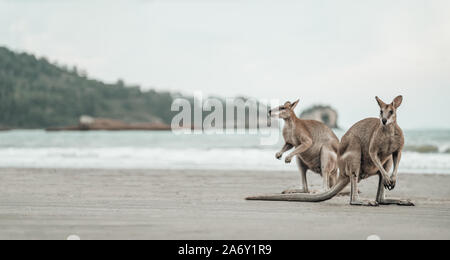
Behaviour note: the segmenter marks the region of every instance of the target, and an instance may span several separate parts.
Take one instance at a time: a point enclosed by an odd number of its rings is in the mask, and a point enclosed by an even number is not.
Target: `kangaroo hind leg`
[[[321,167],[323,182],[323,187],[325,191],[331,189],[335,184],[337,180],[338,166],[337,158],[338,158],[336,151],[332,149],[327,147],[323,147],[322,149],[321,156]]]
[[[359,172],[359,168],[357,171],[353,172],[350,178],[351,178],[351,200],[350,204],[354,206],[376,206],[380,205],[375,201],[361,200],[359,196],[358,190]]]
[[[307,179],[307,175],[308,167],[303,163],[299,157],[297,157],[297,163],[299,170],[301,174],[302,183],[303,187],[302,189],[288,189],[282,192],[282,194],[286,194],[305,193],[309,193],[308,183]]]
[[[359,196],[358,185],[359,180],[360,176],[361,166],[361,148],[358,143],[354,143],[348,146],[345,152],[341,154],[340,160],[339,165],[340,163],[340,174],[344,174],[350,179],[351,183],[351,192],[350,196],[351,198],[350,205],[359,206],[378,206],[378,203],[375,201],[371,201],[361,200]]]
[[[385,198],[385,188],[383,182],[383,178],[380,172],[378,172],[379,178],[379,182],[377,196],[376,201],[381,205],[389,205],[410,206],[415,206],[415,204],[409,200],[395,199],[389,199]],[[388,172],[391,170],[393,162],[394,161],[390,160],[384,165],[385,170]]]

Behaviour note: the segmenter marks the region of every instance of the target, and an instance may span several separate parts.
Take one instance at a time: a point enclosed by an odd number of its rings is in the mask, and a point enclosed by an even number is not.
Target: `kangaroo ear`
[[[291,110],[294,110],[299,103],[300,100],[298,98],[298,100],[294,102],[291,106]]]
[[[393,102],[394,107],[396,108],[400,107],[400,104],[401,106],[403,100],[403,96],[399,95],[401,96],[396,97]]]
[[[387,105],[385,104],[387,103],[384,103],[377,95],[376,98],[376,99],[380,107],[382,108]]]

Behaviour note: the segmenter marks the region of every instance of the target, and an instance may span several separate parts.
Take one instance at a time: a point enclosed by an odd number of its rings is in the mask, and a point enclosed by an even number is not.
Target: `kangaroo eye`
[[[383,115],[383,111],[380,111],[380,114]]]
[[[390,114],[390,115],[394,115],[392,114],[394,113],[391,109]]]

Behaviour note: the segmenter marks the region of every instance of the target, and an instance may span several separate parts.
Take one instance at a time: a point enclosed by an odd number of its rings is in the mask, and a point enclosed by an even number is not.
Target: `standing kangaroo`
[[[285,159],[285,163],[291,163],[292,159],[296,157],[298,167],[301,173],[303,189],[289,189],[283,192],[283,194],[302,193],[309,193],[306,173],[309,170],[322,175],[324,188],[326,190],[330,189],[335,183],[337,179],[338,168],[337,161],[339,144],[339,140],[330,128],[320,122],[312,120],[302,120],[297,117],[294,111],[299,102],[299,99],[293,103],[287,102],[284,105],[269,111],[269,115],[273,117],[279,117],[285,121],[285,125],[283,131],[283,135],[285,144],[281,151],[276,154],[276,159],[281,159],[284,153],[295,148]]]
[[[310,194],[274,195],[261,196],[246,198],[250,200],[291,201],[310,202],[320,202],[328,200],[335,196],[351,182],[351,205],[368,206],[373,206],[395,204],[405,206],[415,206],[410,200],[390,199],[385,198],[385,188],[390,190],[394,189],[396,184],[398,171],[404,145],[404,136],[402,130],[397,124],[397,110],[400,106],[403,100],[403,96],[398,96],[391,104],[387,104],[377,97],[375,97],[381,109],[380,115],[380,119],[372,118],[363,120],[355,124],[344,136],[341,141],[339,151],[339,163],[340,175],[337,184],[330,190],[324,193],[314,195]],[[360,180],[368,178],[377,174],[379,178],[378,192],[376,197],[376,201],[366,201],[360,200],[357,187]],[[394,164],[394,170],[392,176],[387,175]]]

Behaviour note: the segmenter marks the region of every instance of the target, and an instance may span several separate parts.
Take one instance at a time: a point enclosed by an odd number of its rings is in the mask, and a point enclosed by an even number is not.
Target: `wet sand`
[[[450,239],[450,176],[440,175],[401,175],[396,190],[389,192],[388,196],[410,198],[416,203],[417,207],[381,206],[377,208],[353,207],[348,205],[349,197],[341,197],[322,203],[270,202],[244,201],[245,196],[278,192],[299,182],[299,176],[294,172],[196,171],[140,170],[85,170],[63,169],[0,169],[0,239],[65,239],[70,235],[76,235],[84,239],[273,239],[365,239],[370,235],[377,235],[383,239]],[[376,191],[377,178],[373,178],[361,184],[362,197],[374,199]],[[314,190],[320,188],[321,180],[317,175],[308,174]]]

